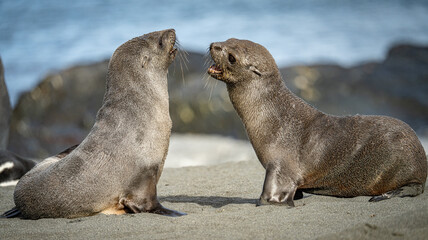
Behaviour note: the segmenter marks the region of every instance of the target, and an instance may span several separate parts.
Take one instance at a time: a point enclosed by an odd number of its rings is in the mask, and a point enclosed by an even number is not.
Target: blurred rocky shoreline
[[[296,94],[317,108],[327,113],[338,115],[363,114],[388,115],[398,118],[411,125],[420,136],[428,136],[428,46],[396,45],[390,49],[383,62],[370,62],[348,68],[337,65],[316,65],[284,67],[280,69],[287,86]],[[101,105],[105,89],[108,60],[92,64],[77,66],[48,75],[32,90],[21,95],[13,113],[10,131],[8,149],[20,155],[42,158],[55,154],[72,145],[79,143],[87,134],[93,125],[96,113]],[[229,100],[225,85],[209,77],[205,72],[209,65],[209,58],[203,54],[191,52],[182,53],[170,67],[168,79],[170,99],[170,110],[174,133],[192,133],[217,134],[239,139],[246,139],[245,131]]]

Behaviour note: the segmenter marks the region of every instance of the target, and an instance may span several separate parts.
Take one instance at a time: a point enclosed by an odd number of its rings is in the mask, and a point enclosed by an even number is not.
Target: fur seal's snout
[[[371,201],[377,201],[397,196],[415,196],[423,192],[427,175],[427,158],[421,143],[413,130],[406,124],[398,119],[382,116],[347,116],[343,117],[328,115],[317,110],[296,96],[285,86],[275,62],[270,53],[261,45],[247,40],[229,39],[227,41],[212,43],[209,48],[214,64],[207,71],[214,78],[225,82],[231,102],[244,124],[249,138],[261,163],[266,170],[266,174],[262,193],[257,205],[270,204],[282,204],[294,207],[293,199],[302,198],[302,192],[344,197],[364,196],[376,196]]]
[[[216,59],[213,58],[214,64],[209,67],[208,70],[208,74],[212,77],[219,80],[224,79],[222,78],[223,74],[223,70],[222,70],[220,65],[218,65]],[[216,56],[221,54],[218,53],[214,53],[213,55],[213,52],[218,52],[222,51],[221,45],[220,47],[218,44],[219,43],[211,43],[210,46],[210,50],[211,56]]]
[[[175,30],[173,29],[168,29],[167,31],[166,29],[162,36],[159,40],[159,45],[162,47],[166,45],[167,47],[168,53],[174,57],[175,59],[175,55],[177,51],[177,48],[175,48],[176,41],[176,37]]]
[[[217,58],[214,58],[214,56],[222,56],[222,50],[223,50],[220,44],[218,43],[211,43],[210,46],[210,52],[214,62],[214,64],[209,67],[207,73],[212,77],[219,80],[225,80],[223,68],[226,67],[218,63],[221,62],[221,60]]]

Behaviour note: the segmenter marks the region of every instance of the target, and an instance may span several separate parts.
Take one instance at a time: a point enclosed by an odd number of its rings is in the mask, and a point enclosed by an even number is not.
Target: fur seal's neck
[[[297,120],[305,120],[321,113],[320,111],[314,108],[299,98],[286,87],[279,73],[275,73],[275,74],[265,77],[265,79],[256,79],[243,83],[227,84],[227,87],[229,94],[231,100],[241,118],[254,118],[258,115],[274,116],[288,119],[290,124],[294,123]]]
[[[150,102],[159,108],[168,109],[169,105],[169,100],[167,82],[167,71],[163,71],[152,69],[147,69],[140,73],[128,72],[120,74],[112,73],[109,72],[107,79],[107,84],[106,91],[103,102],[103,107],[110,107],[112,106],[120,108],[126,107],[126,105],[134,104],[136,107],[131,109],[133,109],[144,114],[144,110],[139,111],[138,105]]]
[[[169,115],[169,100],[167,84],[167,72],[155,71],[146,69],[144,73],[136,73],[130,72],[119,74],[113,72],[109,72],[107,78],[107,86],[102,106],[98,112],[95,125],[92,131],[94,134],[104,134],[104,129],[114,129],[117,133],[130,131],[126,129],[132,128],[135,133],[144,132],[148,125],[155,129],[158,126],[171,126],[171,121]],[[126,134],[121,138],[134,138],[133,134]]]
[[[135,96],[148,97],[155,98],[164,99],[163,97],[168,97],[167,86],[167,71],[162,71],[154,69],[147,69],[141,73],[127,72],[119,74],[109,72],[107,77],[106,92],[104,99],[104,102],[108,98],[112,98],[118,100],[129,97],[130,95]]]
[[[272,140],[277,138],[272,135],[281,134],[281,138],[287,138],[287,142],[296,142],[298,138],[293,136],[300,134],[307,123],[323,113],[317,110],[293,94],[285,85],[278,71],[271,74],[260,79],[254,79],[227,85],[229,96],[233,105],[244,124],[252,144],[267,144]]]

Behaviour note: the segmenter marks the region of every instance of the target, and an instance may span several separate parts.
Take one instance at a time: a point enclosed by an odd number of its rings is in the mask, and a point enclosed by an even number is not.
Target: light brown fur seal
[[[96,121],[91,131],[78,147],[61,155],[46,159],[20,179],[13,194],[17,211],[5,215],[15,215],[18,210],[22,217],[31,219],[46,218],[70,218],[88,216],[99,213],[114,214],[146,212],[172,216],[179,216],[184,214],[163,207],[158,201],[156,186],[162,172],[168,149],[172,123],[169,114],[169,103],[167,87],[167,69],[174,59],[177,51],[174,47],[176,38],[175,31],[172,29],[151,33],[132,39],[121,45],[114,53],[109,62],[106,91],[102,106],[97,114]]]
[[[261,163],[266,170],[266,175],[262,192],[258,204],[285,204],[293,207],[295,195],[301,197],[304,192],[342,197],[367,196],[374,196],[370,201],[377,201],[396,196],[415,196],[423,192],[427,175],[427,159],[423,148],[415,133],[406,123],[390,117],[382,116],[365,116],[361,115],[340,117],[326,114],[314,108],[293,94],[285,85],[273,57],[263,46],[246,40],[230,39],[224,42],[211,43],[210,52],[215,64],[208,69],[208,73],[213,77],[226,83],[231,102],[244,123],[249,138]]]

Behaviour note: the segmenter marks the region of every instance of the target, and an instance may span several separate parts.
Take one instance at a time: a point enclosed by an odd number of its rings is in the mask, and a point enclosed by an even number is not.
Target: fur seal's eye
[[[163,46],[163,42],[161,37],[159,40],[159,45],[162,49]]]
[[[236,61],[235,57],[231,54],[229,54],[228,59],[231,64],[232,62],[232,64],[236,62]]]

